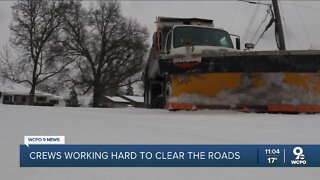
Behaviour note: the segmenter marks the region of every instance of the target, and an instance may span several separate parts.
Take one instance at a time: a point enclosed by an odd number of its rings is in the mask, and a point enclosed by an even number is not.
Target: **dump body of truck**
[[[240,51],[237,37],[235,47],[229,33],[223,30],[214,28],[211,20],[191,18],[186,19],[158,17],[157,22],[157,31],[154,36],[153,46],[150,51],[144,75],[145,87],[145,105],[150,108],[167,108],[172,110],[206,108],[232,108],[236,109],[275,112],[320,112],[320,63],[320,51],[305,50],[295,51]]]

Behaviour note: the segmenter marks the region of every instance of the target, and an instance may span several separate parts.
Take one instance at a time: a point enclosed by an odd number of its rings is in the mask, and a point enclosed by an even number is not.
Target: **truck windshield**
[[[192,43],[192,45],[205,46],[217,46],[222,47],[233,48],[233,45],[230,36],[226,31],[210,28],[198,27],[182,26],[180,27],[176,27],[174,28],[173,37],[173,44],[174,48],[185,46],[187,41]]]

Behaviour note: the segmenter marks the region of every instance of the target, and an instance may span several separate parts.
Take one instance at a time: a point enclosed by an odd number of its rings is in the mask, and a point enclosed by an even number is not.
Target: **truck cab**
[[[167,33],[165,41],[164,53],[172,55],[179,54],[186,54],[186,47],[190,46],[191,54],[200,54],[204,51],[208,50],[209,51],[234,51],[234,46],[229,33],[223,30],[211,27],[196,25],[198,26],[190,25],[176,25],[178,26],[173,26],[171,30]]]
[[[237,35],[230,34],[226,31],[222,29],[218,29],[214,27],[213,20],[206,19],[192,18],[178,18],[162,17],[158,17],[156,21],[157,25],[157,30],[154,34],[153,38],[153,42],[156,46],[156,50],[160,53],[170,54],[181,53],[185,53],[185,47],[189,45],[199,48],[194,48],[195,51],[200,52],[204,49],[215,50],[223,49],[228,50],[240,49],[240,37]],[[235,47],[231,39],[231,36],[235,36]]]
[[[220,29],[214,28],[213,20],[194,18],[181,18],[159,17],[156,19],[157,29],[153,36],[153,44],[150,51],[146,67],[144,72],[145,92],[145,106],[151,108],[163,108],[170,93],[170,77],[165,73],[160,72],[159,62],[164,61],[171,58],[175,64],[183,68],[184,65],[189,66],[199,61],[204,54],[224,51],[236,51],[236,49],[240,49],[240,40],[239,36],[229,34],[227,31]],[[234,45],[231,36],[236,36],[235,40],[236,48]]]

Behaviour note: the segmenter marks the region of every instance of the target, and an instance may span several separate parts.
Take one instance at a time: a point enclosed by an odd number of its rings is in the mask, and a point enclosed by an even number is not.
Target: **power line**
[[[285,34],[289,35],[288,34],[288,26],[285,19],[285,15],[283,9],[282,8],[282,4],[283,3],[279,2],[280,11],[282,15],[281,17],[283,24],[283,28],[285,32]],[[291,43],[289,41],[291,40],[288,38],[286,38],[288,42],[289,45]]]
[[[298,12],[299,17],[302,23],[304,30],[306,34],[306,36],[308,40],[312,47],[312,42],[310,37],[309,32],[308,32],[305,24],[301,13],[300,10],[297,5],[295,1],[294,0],[294,4],[296,8],[296,9]]]
[[[320,12],[320,8],[318,8],[310,7],[302,5],[299,5],[294,2],[294,5],[290,3],[286,2],[282,2],[285,3],[288,5],[298,7],[296,6],[303,8],[311,10]]]
[[[235,17],[236,14],[239,6],[239,5],[238,3],[235,9],[232,17],[230,26],[229,27],[230,31],[232,29]]]
[[[258,33],[263,24],[267,19],[268,15],[269,17],[270,11],[269,9],[268,9],[265,17],[260,24],[258,28],[254,34],[250,42],[254,42],[253,41]]]
[[[281,2],[279,2],[280,12],[280,14],[282,14],[281,18],[283,23],[282,22],[283,27],[283,31],[285,31],[284,36],[287,34],[288,35],[287,23],[284,17],[285,17],[284,12],[282,8],[282,6]],[[290,44],[289,41],[291,39],[284,38],[287,39],[288,43],[289,44]]]
[[[246,2],[252,4],[256,4],[265,5],[269,6],[270,4],[271,3],[267,4],[269,3],[263,3],[256,1],[243,0],[239,0],[237,1]]]
[[[270,8],[271,14],[272,16],[268,24],[265,29],[256,42],[254,46],[256,46],[265,33],[272,25],[275,21],[275,18],[273,13]]]
[[[255,21],[257,17],[258,11],[259,13],[260,5],[257,5],[253,14],[251,17],[250,21],[246,29],[245,34],[243,37],[244,42],[246,42],[247,39],[250,31],[251,28],[252,30],[252,26]]]
[[[255,45],[258,43],[263,36],[266,31],[270,28],[274,21],[274,15],[272,10],[271,3],[265,3],[257,1],[243,0],[237,0],[240,1],[245,2],[247,3],[259,5],[263,5],[268,6],[267,12],[265,17],[260,24],[257,29],[252,38],[250,42],[252,43],[253,41],[256,37],[259,31],[264,23],[267,19],[270,14],[271,14],[272,18],[268,24],[265,29],[256,42]],[[254,16],[252,18],[249,24],[248,28],[251,27],[253,22],[255,19],[256,15],[258,11],[257,8],[255,12],[254,11]],[[248,29],[247,29],[245,37],[245,40],[248,32]]]
[[[309,7],[301,5],[296,5],[302,8],[308,9],[316,11],[320,11],[320,9],[318,8]]]
[[[283,2],[279,1],[281,13],[282,15],[283,13],[282,17],[285,33],[287,36],[286,41],[287,39],[289,46],[292,43],[294,43],[300,47],[300,48],[302,47],[301,44],[290,27],[287,22],[285,18],[286,17],[285,12],[282,7],[283,6]],[[291,38],[288,38],[291,36],[293,40],[291,42]]]

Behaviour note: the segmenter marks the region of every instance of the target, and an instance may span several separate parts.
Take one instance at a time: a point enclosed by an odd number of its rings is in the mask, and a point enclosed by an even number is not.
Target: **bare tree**
[[[5,45],[0,51],[0,79],[1,81],[1,77],[5,77],[8,74],[12,74],[18,70],[19,69],[15,69],[15,67],[13,63],[11,62],[12,58],[12,53],[10,47],[7,45]],[[3,80],[5,80],[4,78]]]
[[[13,15],[13,21],[10,27],[12,33],[12,37],[10,40],[13,46],[20,53],[16,60],[11,60],[7,59],[3,65],[4,73],[4,77],[18,83],[26,82],[31,86],[29,104],[34,104],[34,96],[37,85],[64,71],[68,65],[73,61],[65,55],[63,49],[58,49],[53,40],[57,39],[61,33],[61,26],[64,19],[62,15],[68,7],[66,2],[61,1],[39,0],[19,0],[21,1],[16,1],[12,7]]]
[[[131,80],[129,80],[129,82],[126,88],[126,95],[132,96],[133,94],[134,96],[134,92],[131,82],[130,84]]]
[[[114,1],[99,1],[96,7],[88,9],[82,8],[80,2],[71,2],[72,7],[66,15],[65,32],[65,38],[62,42],[64,48],[68,49],[70,56],[73,56],[77,61],[77,68],[79,71],[78,79],[74,79],[76,84],[81,85],[85,88],[84,93],[93,90],[93,106],[98,107],[101,96],[105,93],[109,93],[122,86],[138,81],[138,79],[129,82],[128,79],[142,70],[143,59],[147,50],[148,46],[146,42],[148,35],[147,30],[135,21],[130,19],[126,19],[121,15],[119,2]]]

